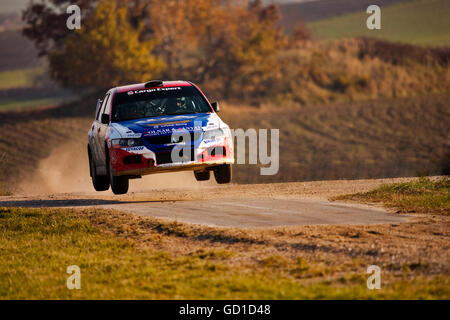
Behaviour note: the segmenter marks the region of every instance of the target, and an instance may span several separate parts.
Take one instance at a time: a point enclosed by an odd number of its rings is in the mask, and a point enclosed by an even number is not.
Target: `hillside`
[[[62,89],[59,85],[51,81],[47,70],[46,63],[44,58],[39,58],[37,51],[32,41],[22,35],[21,30],[15,30],[0,31],[0,111],[23,109],[55,105],[72,98],[74,96],[70,91]]]
[[[259,170],[252,166],[244,168],[237,165],[235,172],[235,181],[244,183],[341,179],[345,178],[352,179],[409,176],[449,172],[450,166],[450,134],[447,127],[450,122],[450,111],[448,107],[449,94],[414,98],[386,99],[331,105],[317,105],[298,108],[281,107],[256,109],[252,108],[224,108],[223,118],[235,128],[280,128],[280,171],[278,175],[265,177],[259,176]]]
[[[424,97],[380,100],[332,105],[318,105],[306,107],[252,107],[224,105],[221,117],[233,128],[280,128],[280,170],[278,175],[263,177],[256,166],[235,166],[235,182],[244,183],[317,180],[391,177],[441,173],[449,168],[450,135],[448,129],[450,114],[448,107],[449,95],[433,95]],[[40,169],[40,161],[52,155],[50,171],[61,170],[51,173],[57,177],[71,177],[75,180],[88,177],[86,146],[86,137],[95,104],[95,97],[84,98],[83,103],[75,103],[57,108],[24,112],[9,112],[0,117],[0,159],[0,179],[3,183],[3,189],[12,189],[36,176],[35,170]]]
[[[280,172],[277,176],[261,177],[257,167],[235,166],[235,182],[243,183],[389,177],[408,176],[448,172],[450,143],[448,128],[450,117],[448,108],[449,90],[449,49],[432,48],[368,39],[349,39],[334,41],[304,41],[287,50],[279,51],[275,57],[277,69],[271,69],[261,86],[260,94],[255,98],[243,90],[230,98],[221,115],[232,128],[280,128]],[[45,66],[31,64],[22,69],[12,68],[6,63],[0,73],[0,188],[13,189],[36,176],[36,170],[42,170],[41,161],[51,156],[48,169],[57,177],[87,177],[86,138],[98,96],[88,96],[76,102],[67,102],[71,96],[45,77]],[[199,83],[211,100],[219,100],[220,95],[215,97],[214,87]],[[411,4],[425,4],[422,0],[388,6],[385,11],[401,6],[412,9]],[[23,40],[17,32],[8,34],[19,42]],[[62,100],[66,103],[58,107],[48,108]],[[432,0],[434,5],[443,5],[443,0]],[[32,110],[32,107],[43,105],[47,108]],[[26,109],[17,113],[17,108]]]
[[[411,1],[393,4],[389,6],[385,6],[381,5],[382,15],[382,30],[368,30],[365,23],[368,16],[364,10],[356,13],[347,14],[340,16],[312,22],[307,25],[316,37],[323,39],[334,39],[348,37],[375,37],[393,41],[397,41],[420,45],[433,46],[450,46],[450,40],[450,2],[446,0],[414,0]]]
[[[288,30],[292,30],[299,21],[310,22],[360,11],[364,11],[369,5],[374,4],[373,0],[321,0],[317,1],[312,1],[296,3],[280,3],[280,10],[283,18],[282,23]],[[399,2],[412,1],[410,0],[379,0],[375,3],[381,6],[387,6],[394,3]]]
[[[20,30],[8,30],[0,32],[0,44],[1,48],[0,53],[0,71],[5,71],[18,69],[33,68],[44,65],[42,59],[38,59],[38,54],[33,42],[22,35]]]

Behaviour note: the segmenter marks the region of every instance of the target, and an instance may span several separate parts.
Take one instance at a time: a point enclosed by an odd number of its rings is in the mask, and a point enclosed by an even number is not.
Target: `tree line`
[[[389,98],[448,92],[450,48],[426,48],[374,39],[342,39],[328,42],[312,40],[306,25],[299,23],[293,32],[285,32],[281,26],[279,8],[275,5],[263,5],[261,0],[45,0],[31,3],[22,15],[26,25],[22,33],[33,40],[40,54],[48,59],[51,77],[66,87],[76,89],[103,89],[130,83],[143,82],[150,79],[189,80],[199,84],[211,98],[233,100],[253,105],[268,103],[275,105],[296,104],[300,105],[343,102],[381,98]],[[68,6],[76,4],[81,8],[81,30],[69,30],[66,26]]]
[[[105,88],[133,82],[140,82],[156,78],[190,80],[200,84],[216,96],[226,98],[232,97],[249,98],[264,94],[265,83],[281,75],[277,73],[278,67],[277,53],[293,44],[294,37],[288,38],[280,26],[280,14],[276,5],[264,6],[261,1],[185,0],[96,0],[92,1],[82,0],[48,0],[30,4],[23,14],[23,18],[26,23],[23,33],[35,42],[40,55],[48,58],[51,76],[65,87],[74,88]],[[68,14],[64,10],[71,4],[77,4],[81,10],[81,29],[72,31],[65,27]],[[304,31],[301,37],[308,37]]]

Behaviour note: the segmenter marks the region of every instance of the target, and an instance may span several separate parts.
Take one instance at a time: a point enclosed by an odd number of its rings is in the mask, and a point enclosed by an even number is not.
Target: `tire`
[[[210,171],[194,171],[194,174],[197,181],[208,181],[210,178]]]
[[[92,180],[93,185],[95,190],[99,192],[108,190],[110,186],[110,184],[108,176],[103,176],[97,175],[96,171],[96,167],[92,156],[90,151],[90,149],[88,153],[89,155],[89,159],[90,173]]]
[[[232,179],[232,169],[231,165],[227,164],[228,165],[222,165],[214,168],[214,173],[215,179],[218,184],[224,184],[231,183]]]
[[[107,165],[109,177],[110,182],[112,191],[115,195],[122,195],[127,193],[129,188],[129,178],[126,176],[115,176],[111,173],[113,172],[110,161],[109,162],[109,157],[107,157],[107,161],[108,161]]]

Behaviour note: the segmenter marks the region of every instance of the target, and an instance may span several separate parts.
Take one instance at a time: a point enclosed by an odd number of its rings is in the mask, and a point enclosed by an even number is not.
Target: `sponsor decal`
[[[139,146],[141,147],[133,147],[125,148],[124,150],[128,152],[136,151],[140,151],[144,150],[144,146]]]
[[[142,134],[138,133],[128,133],[124,136],[127,138],[141,138]]]
[[[152,123],[146,124],[147,126],[160,127],[166,127],[176,125],[186,125],[191,120],[184,120],[182,121],[177,121],[161,123]]]
[[[201,126],[186,126],[182,128],[162,128],[148,131],[144,133],[144,136],[148,136],[167,135],[171,134],[174,132],[182,130],[193,131],[201,131]]]
[[[128,95],[136,94],[149,93],[155,92],[170,91],[182,90],[181,87],[168,87],[164,88],[158,88],[146,89],[130,91],[129,90]]]
[[[208,139],[201,141],[204,143],[202,144],[207,144],[214,143],[220,140],[223,140],[221,139],[218,138],[214,139]]]

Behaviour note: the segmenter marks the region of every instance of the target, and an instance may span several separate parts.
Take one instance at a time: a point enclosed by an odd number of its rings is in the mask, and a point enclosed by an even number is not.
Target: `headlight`
[[[132,138],[128,139],[113,139],[112,142],[112,146],[113,148],[130,147],[142,146],[143,144],[143,140],[140,138]]]
[[[221,129],[214,129],[216,130],[212,130],[206,131],[204,132],[203,139],[207,140],[212,139],[216,139],[214,138],[220,137],[225,135],[224,131]]]

